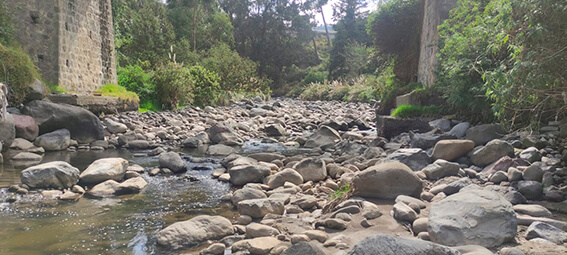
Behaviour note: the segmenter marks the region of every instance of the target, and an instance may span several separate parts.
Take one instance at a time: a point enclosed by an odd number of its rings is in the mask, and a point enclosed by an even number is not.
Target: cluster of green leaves
[[[329,199],[332,200],[333,200],[345,197],[346,196],[350,193],[351,189],[350,185],[347,181],[347,183],[329,195]]]
[[[391,114],[392,117],[407,118],[430,117],[436,117],[440,115],[442,111],[441,111],[440,107],[435,105],[427,106],[405,105],[401,105],[395,109]]]
[[[567,80],[564,75],[567,64],[567,48],[564,44],[567,40],[567,14],[567,2],[560,0],[477,0],[473,1],[460,1],[457,7],[451,13],[450,18],[439,28],[442,39],[441,47],[439,79],[437,84],[449,102],[458,113],[472,120],[481,121],[489,120],[494,116],[506,124],[536,124],[541,121],[563,117],[567,114],[564,92],[567,87]]]

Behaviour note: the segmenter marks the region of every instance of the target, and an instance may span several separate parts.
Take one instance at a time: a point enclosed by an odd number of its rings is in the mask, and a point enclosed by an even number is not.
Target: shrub
[[[192,96],[192,86],[193,82],[191,73],[181,64],[170,62],[166,64],[158,66],[152,78],[152,82],[156,85],[156,90],[158,97],[158,101],[163,109],[170,110],[177,109],[178,106],[188,104]]]
[[[194,66],[188,69],[191,76],[193,84],[193,104],[202,107],[208,105],[216,105],[220,98],[221,88],[220,90],[219,80],[220,80],[217,74],[208,70],[201,66]]]
[[[119,98],[126,101],[134,102],[138,103],[140,100],[138,96],[135,92],[128,91],[123,87],[118,85],[112,84],[107,84],[100,88],[95,91],[95,93],[100,93],[102,96],[115,97]]]
[[[437,106],[434,105],[430,106],[403,105],[402,105],[401,105],[395,109],[390,116],[394,117],[405,118],[428,117],[433,117],[437,116],[441,114],[441,109]]]
[[[157,101],[156,90],[156,86],[152,79],[153,72],[147,72],[139,65],[130,65],[124,67],[118,68],[117,76],[118,78],[118,84],[126,88],[126,90],[134,92],[139,96],[140,102]]]
[[[313,68],[309,68],[307,69],[307,73],[301,82],[306,85],[313,83],[321,83],[325,81],[328,75],[328,72],[324,71],[318,71],[311,69]]]
[[[30,87],[28,86],[36,79],[40,77],[30,57],[19,47],[6,47],[0,44],[0,82],[3,82],[7,84],[9,88],[8,99],[10,105],[15,106],[23,103]]]

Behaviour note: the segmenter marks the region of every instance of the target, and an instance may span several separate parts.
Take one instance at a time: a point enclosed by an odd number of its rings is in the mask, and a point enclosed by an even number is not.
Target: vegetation
[[[330,196],[330,200],[333,200],[342,198],[348,196],[351,190],[351,188],[348,182],[347,183],[329,195]]]
[[[96,90],[95,93],[100,93],[102,96],[115,97],[119,98],[126,101],[133,102],[139,102],[140,99],[136,93],[129,91],[128,91],[123,87],[118,85],[112,84],[108,84],[101,87],[102,88]]]
[[[17,46],[10,47],[6,47],[0,44],[0,82],[6,83],[9,87],[8,100],[9,104],[15,106],[19,105],[24,102],[29,89],[29,85],[36,79],[40,77],[31,59],[22,49]]]
[[[427,117],[436,117],[440,115],[441,113],[441,109],[437,106],[435,105],[427,106],[405,105],[401,105],[395,109],[391,114],[392,117],[406,118]]]
[[[151,80],[156,84],[156,90],[161,108],[168,110],[172,110],[177,109],[178,106],[188,104],[192,96],[192,79],[190,71],[182,65],[174,62],[170,62],[165,65],[159,66],[156,70]]]
[[[200,66],[193,66],[188,70],[191,76],[192,80],[193,100],[193,104],[202,107],[206,105],[216,105],[220,99],[219,97],[221,93],[219,82],[220,79],[216,73],[208,71],[208,70]]]

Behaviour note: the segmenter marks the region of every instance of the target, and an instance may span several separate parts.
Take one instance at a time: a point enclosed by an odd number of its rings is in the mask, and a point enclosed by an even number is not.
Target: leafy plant
[[[191,76],[192,81],[193,85],[193,104],[202,107],[208,105],[216,105],[220,98],[221,88],[220,90],[219,80],[220,80],[217,74],[208,70],[201,66],[194,66],[188,69]]]
[[[119,85],[124,87],[126,90],[134,92],[139,96],[140,102],[157,101],[156,90],[156,86],[152,79],[153,73],[150,71],[145,71],[141,65],[130,65],[124,67],[118,68],[117,76]]]
[[[156,84],[156,91],[158,95],[158,100],[164,110],[172,110],[177,109],[178,106],[188,104],[192,97],[193,81],[191,73],[181,64],[170,62],[164,65],[158,66],[152,78],[152,82]]]
[[[332,200],[338,199],[348,195],[351,190],[349,183],[346,183],[346,184],[339,188],[329,195],[329,199]]]
[[[32,60],[22,49],[16,46],[12,47],[6,47],[0,44],[0,82],[7,83],[9,90],[8,97],[9,105],[16,106],[24,102],[25,98],[28,93],[30,84],[36,79],[40,77]]]
[[[434,105],[430,106],[403,105],[401,105],[395,109],[390,116],[394,117],[405,118],[428,117],[434,117],[440,115],[442,111],[439,107]]]

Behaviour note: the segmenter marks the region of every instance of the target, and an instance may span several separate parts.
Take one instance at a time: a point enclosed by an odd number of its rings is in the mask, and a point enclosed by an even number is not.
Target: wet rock
[[[506,132],[503,127],[497,124],[485,124],[469,128],[466,133],[466,139],[474,141],[476,145],[482,145],[486,144],[490,141],[501,138]]]
[[[176,173],[186,171],[186,164],[184,160],[180,157],[178,153],[174,152],[166,152],[159,155],[159,165],[160,167],[169,169],[173,172]]]
[[[486,144],[486,146],[480,148],[472,153],[471,158],[471,162],[476,165],[483,167],[489,165],[494,162],[495,162],[501,158],[506,156],[510,156],[510,157],[514,156],[514,148],[508,143],[502,140],[492,140]]]
[[[465,155],[474,149],[475,143],[471,140],[440,140],[435,146],[431,157],[435,160],[439,159],[443,159],[448,161],[452,161],[457,159]]]
[[[309,138],[306,142],[305,141],[304,147],[308,148],[312,148],[326,146],[330,145],[335,144],[340,141],[341,141],[341,138],[337,131],[330,127],[322,125],[313,135],[312,134]]]
[[[243,144],[241,140],[238,136],[232,129],[225,125],[220,123],[217,123],[217,124],[211,127],[206,131],[212,144],[222,144],[230,146]]]
[[[426,241],[402,238],[388,235],[374,235],[366,238],[354,246],[348,253],[348,255],[364,255],[368,254],[383,255],[398,255],[402,254],[407,255],[457,255],[462,253],[452,248]]]
[[[231,222],[226,218],[219,216],[214,216],[200,215],[189,220],[175,223],[158,232],[156,235],[157,243],[171,249],[178,249],[197,245],[208,240],[217,240],[234,233]]]
[[[105,158],[94,161],[91,165],[88,166],[86,170],[81,173],[80,178],[82,182],[94,184],[103,182],[109,180],[121,181],[124,177],[126,170],[128,167],[128,161],[124,159],[120,158]]]
[[[270,175],[271,171],[268,167],[260,165],[239,165],[241,166],[236,166],[228,170],[229,175],[230,173],[230,182],[235,185],[243,185],[247,183],[256,182],[262,182],[263,178]]]
[[[183,142],[183,147],[190,148],[197,148],[210,143],[210,140],[208,134],[204,132],[203,132],[196,135],[195,136],[189,137]]]
[[[147,183],[143,177],[140,176],[128,179],[120,184],[117,189],[115,193],[119,195],[126,194],[134,194],[138,193],[147,186]]]
[[[354,195],[366,197],[385,199],[394,199],[400,195],[407,195],[417,197],[421,194],[422,188],[422,182],[408,166],[398,162],[389,162],[373,166],[357,174],[352,181],[352,186],[354,190]]]
[[[434,163],[427,166],[422,170],[426,175],[428,179],[438,179],[449,176],[455,176],[458,174],[459,170],[460,169],[459,164],[450,162],[447,161],[442,159],[437,159]]]
[[[20,152],[11,158],[11,160],[18,161],[36,161],[39,163],[42,159],[43,157],[40,155],[34,153],[26,152]]]
[[[284,203],[281,199],[271,198],[266,198],[264,199],[255,199],[247,200],[239,202],[237,207],[240,214],[244,215],[248,215],[254,218],[260,218],[264,217],[267,213],[282,215],[284,212]]]
[[[104,134],[103,127],[98,117],[89,111],[80,107],[63,104],[56,104],[44,101],[37,101],[37,100],[26,104],[22,111],[25,114],[33,117],[36,122],[39,126],[39,133],[43,134],[61,129],[65,129],[69,130],[72,139],[76,140],[80,143],[89,143],[96,140],[104,140]]]
[[[79,180],[79,175],[80,171],[76,168],[63,161],[55,161],[31,167],[26,169],[21,172],[21,182],[31,188],[45,188],[64,189],[73,187]]]
[[[16,137],[25,139],[29,141],[33,141],[38,137],[39,133],[39,127],[33,118],[29,116],[23,115],[12,115],[14,119],[15,127]]]
[[[516,215],[510,203],[497,193],[491,191],[476,189],[470,189],[447,197],[439,202],[433,203],[430,210],[428,229],[431,240],[438,243],[452,246],[473,244],[488,247],[493,247],[501,244],[514,238],[517,231],[517,222]]]
[[[88,194],[95,197],[106,197],[113,196],[119,188],[120,185],[121,184],[113,180],[108,180],[94,186],[93,188],[88,191]]]
[[[548,240],[552,242],[560,245],[567,241],[567,233],[549,224],[541,222],[533,222],[528,228],[526,232],[526,239],[542,238]]]
[[[208,147],[207,155],[208,154],[212,156],[226,156],[231,154],[235,152],[235,149],[232,147],[222,144],[215,144],[217,145],[212,145]]]
[[[287,168],[275,174],[268,177],[267,185],[268,185],[270,189],[274,189],[282,186],[287,182],[294,183],[292,184],[298,185],[302,184],[304,181],[303,177],[296,170],[289,168]]]
[[[383,162],[389,162],[396,161],[404,164],[414,171],[419,171],[431,163],[431,160],[427,153],[421,149],[415,148],[409,149],[400,149],[389,155]]]
[[[137,150],[143,150],[151,148],[150,144],[148,141],[144,140],[134,140],[127,142],[126,146],[130,149]]]
[[[327,176],[327,171],[325,162],[321,159],[311,158],[306,158],[297,163],[294,168],[303,178],[303,181],[319,181],[324,180]]]
[[[71,143],[71,139],[69,130],[65,129],[60,129],[50,133],[46,133],[37,137],[34,143],[36,146],[43,147],[47,151],[58,151],[67,149]]]

